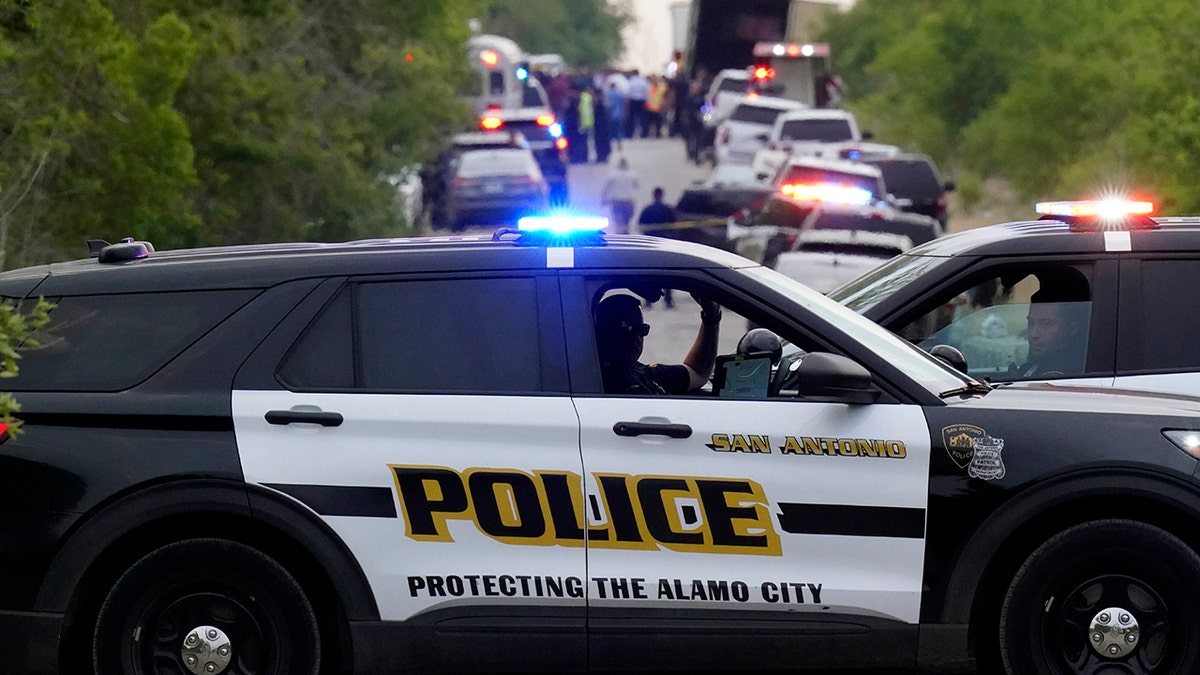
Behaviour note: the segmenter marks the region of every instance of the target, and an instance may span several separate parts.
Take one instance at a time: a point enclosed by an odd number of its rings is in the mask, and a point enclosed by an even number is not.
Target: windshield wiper
[[[962,387],[949,390],[943,392],[938,395],[940,399],[944,399],[951,398],[956,396],[964,399],[976,395],[985,395],[993,390],[993,385],[983,382],[973,381]]]

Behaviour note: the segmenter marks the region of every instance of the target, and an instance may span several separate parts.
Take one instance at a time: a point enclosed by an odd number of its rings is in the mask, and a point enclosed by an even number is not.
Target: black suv
[[[11,303],[43,297],[56,305],[9,386],[22,406],[23,431],[0,444],[2,670],[17,673],[314,675],[318,673],[861,670],[962,671],[1004,663],[1010,673],[1199,672],[1200,560],[1200,401],[1029,384],[993,388],[971,379],[811,289],[724,251],[659,238],[566,233],[562,222],[543,238],[529,220],[496,236],[243,246],[155,252],[146,242],[96,243],[94,258],[0,273],[0,294]],[[613,388],[613,368],[632,376],[669,378],[682,386],[654,396]],[[677,292],[673,311],[639,312],[665,290]]]
[[[912,249],[828,294],[832,298],[926,349],[943,343],[962,351],[971,376],[999,381],[1036,379],[1084,382],[1090,385],[1200,395],[1200,354],[1188,317],[1200,310],[1200,298],[1189,290],[1200,277],[1200,218],[1135,215],[1099,220],[1095,217],[1047,214],[1041,220],[1006,223],[964,231]],[[1040,352],[1038,316],[1050,311],[1065,312],[1063,342],[1069,344],[1065,367],[1039,369],[1029,351]],[[1080,210],[1090,203],[1041,204],[1044,211]]]
[[[881,171],[888,191],[897,201],[897,206],[903,210],[928,216],[938,220],[945,232],[948,220],[946,193],[956,190],[956,185],[953,181],[943,180],[933,160],[928,155],[905,153],[888,156],[866,156],[859,161],[877,166]]]

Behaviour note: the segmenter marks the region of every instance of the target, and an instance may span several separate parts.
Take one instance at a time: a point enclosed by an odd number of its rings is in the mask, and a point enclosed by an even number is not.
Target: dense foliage
[[[1005,0],[859,0],[849,12],[833,18],[824,37],[833,47],[836,67],[848,84],[851,106],[881,138],[933,154],[942,162],[963,167],[981,178],[1001,178],[1027,197],[1078,198],[1111,190],[1125,190],[1155,198],[1164,213],[1200,213],[1200,194],[1193,187],[1200,165],[1200,5],[1191,0],[1033,0],[1017,3]]]
[[[484,32],[506,36],[514,40],[528,53],[556,53],[562,55],[567,64],[597,69],[608,65],[623,52],[623,45],[620,30],[632,19],[622,7],[604,0],[485,0],[487,6],[482,18],[482,28]]]
[[[389,178],[429,158],[440,138],[467,119],[468,109],[458,94],[467,74],[463,47],[478,0],[0,0],[0,203],[0,243],[4,268],[83,255],[86,238],[147,238],[159,248],[275,240],[332,240],[407,233]]]

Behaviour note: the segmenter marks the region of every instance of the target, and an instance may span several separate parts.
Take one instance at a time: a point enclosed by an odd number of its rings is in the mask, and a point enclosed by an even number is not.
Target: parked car
[[[1158,217],[1136,213],[1099,217],[1097,207],[1113,214],[1124,203],[1110,200],[1101,202],[1039,204],[1042,219],[998,224],[960,232],[912,249],[876,269],[830,292],[830,297],[925,349],[947,344],[963,352],[969,374],[997,382],[1028,380],[1200,395],[1200,350],[1190,318],[1200,311],[1200,296],[1190,290],[1200,283],[1200,217]],[[1030,330],[1041,332],[1040,317],[1050,311],[1062,313],[1063,343],[1059,351],[1071,359],[1065,367],[1035,367],[1047,352]],[[1150,204],[1134,202],[1142,211]]]
[[[706,179],[686,188],[675,206],[678,223],[665,227],[642,225],[642,231],[647,234],[700,243],[721,248],[728,248],[726,228],[728,218],[743,209],[754,207],[776,191],[776,187],[757,179],[749,165],[724,163],[717,165]]]
[[[753,84],[752,76],[748,69],[726,69],[719,71],[712,81],[706,97],[706,103],[702,111],[702,119],[705,126],[713,130],[727,118],[739,102],[744,99],[750,91]]]
[[[566,205],[569,199],[568,162],[568,140],[563,134],[563,128],[549,107],[536,106],[510,109],[491,109],[486,111],[480,120],[480,130],[487,132],[518,132],[524,136],[550,188],[550,201],[554,206]]]
[[[5,672],[18,674],[273,675],[437,673],[970,672],[1002,662],[1018,674],[1199,673],[1200,401],[1189,397],[1021,382],[995,387],[962,374],[810,288],[725,251],[657,238],[584,232],[575,240],[564,222],[551,222],[549,237],[526,222],[491,236],[229,246],[157,251],[145,241],[91,242],[92,257],[0,273],[0,299],[15,304],[47,297],[55,305],[5,387],[20,401],[21,433],[1,433],[0,608]],[[632,373],[659,372],[688,388],[646,394],[613,385],[613,365]],[[1167,328],[1174,353],[1196,352],[1187,308]],[[679,300],[674,311],[639,312],[665,288]],[[1131,262],[1179,262],[1169,247]],[[1093,256],[1105,236],[1092,232],[1079,247]],[[1193,281],[1150,273],[1154,288]],[[649,344],[673,325],[685,337]],[[614,296],[624,313],[599,311]]]
[[[780,241],[780,248],[772,252],[771,259],[764,261],[765,265],[822,293],[826,293],[871,270],[914,246],[911,238],[904,234],[862,228],[877,224],[844,214],[825,213],[815,220],[813,229],[799,231],[788,245],[786,240]],[[841,220],[852,229],[838,229],[838,220]]]
[[[457,230],[471,224],[490,224],[498,222],[516,222],[520,217],[542,211],[548,207],[550,188],[530,150],[519,148],[479,149],[464,151],[452,163],[453,172],[448,189],[446,215],[449,228]]]
[[[834,182],[829,193],[822,194],[816,190],[771,195],[759,207],[746,210],[730,220],[727,231],[731,249],[823,292],[828,292],[913,246],[934,240],[942,233],[936,220],[922,215],[903,212],[882,201],[866,200],[866,192],[855,187],[848,191]]]
[[[445,228],[451,226],[447,217],[447,198],[458,160],[462,153],[471,150],[500,149],[529,149],[529,142],[520,131],[505,130],[494,132],[466,132],[455,134],[451,137],[449,143],[433,161],[421,167],[419,173],[421,181],[422,213],[433,228]],[[391,180],[399,187],[400,176]]]
[[[751,163],[759,173],[772,173],[790,157],[814,156],[818,157],[839,158],[843,149],[854,147],[858,144],[873,138],[873,132],[861,131],[852,112],[842,109],[819,108],[789,111],[777,117],[773,126],[758,137],[762,145]],[[900,148],[880,145],[893,149],[898,152]]]
[[[923,214],[938,219],[944,231],[948,224],[947,193],[955,190],[956,183],[942,178],[933,160],[926,155],[914,153],[903,153],[890,156],[880,156],[860,153],[859,161],[870,164],[880,169],[889,193],[895,198],[897,206],[906,211]]]
[[[805,107],[802,103],[789,99],[759,96],[749,96],[738,103],[729,116],[718,125],[715,141],[715,155],[717,163],[733,162],[750,164],[759,150],[764,146],[764,134],[769,131],[778,116],[784,112]]]

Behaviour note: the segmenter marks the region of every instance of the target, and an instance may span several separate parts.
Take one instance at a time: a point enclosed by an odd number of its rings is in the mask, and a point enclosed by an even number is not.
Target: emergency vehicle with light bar
[[[970,375],[998,382],[1032,379],[1054,380],[1058,384],[1073,384],[1200,395],[1200,354],[1187,319],[1200,309],[1200,302],[1187,290],[1200,280],[1200,218],[1155,216],[1148,200],[1112,198],[1088,201],[1038,203],[1039,220],[1006,223],[961,232],[915,248],[829,294],[832,298],[923,347],[946,344],[962,351]],[[1028,359],[1030,309],[1049,298],[1073,313],[1078,327],[1071,335],[1076,367],[1042,375],[1021,367]]]
[[[232,246],[162,251],[143,241],[91,242],[92,258],[0,273],[0,296],[12,303],[49,299],[55,306],[7,387],[21,404],[22,431],[0,442],[5,520],[0,527],[0,644],[7,672],[145,675],[289,675],[462,672],[971,671],[977,664],[1019,674],[1200,672],[1200,606],[1192,596],[1200,581],[1200,400],[1023,382],[996,388],[973,379],[802,284],[726,251],[653,237],[603,234],[603,219],[527,218],[490,236]],[[601,356],[617,348],[647,364],[679,362],[679,329],[705,336],[713,377],[689,394],[635,395],[605,389]],[[659,312],[614,325],[596,314],[601,300],[618,293],[637,306],[675,290],[674,330]]]

